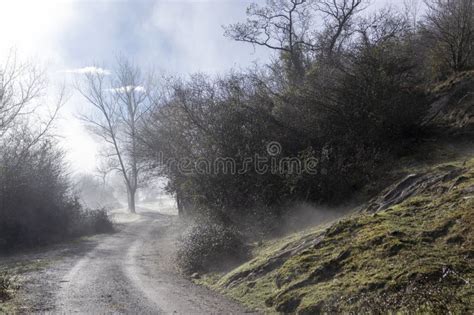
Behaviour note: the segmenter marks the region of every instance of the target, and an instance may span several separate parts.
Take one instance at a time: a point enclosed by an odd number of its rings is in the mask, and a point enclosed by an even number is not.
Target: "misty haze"
[[[0,314],[474,314],[474,0],[1,0],[0,9]]]

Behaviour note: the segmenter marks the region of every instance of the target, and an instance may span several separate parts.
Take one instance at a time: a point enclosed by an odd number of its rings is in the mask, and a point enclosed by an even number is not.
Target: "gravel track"
[[[240,305],[214,292],[194,284],[177,273],[173,259],[175,252],[176,237],[181,227],[176,216],[164,214],[139,207],[133,220],[118,225],[118,231],[114,234],[98,236],[83,242],[77,242],[62,249],[51,250],[50,264],[44,269],[24,276],[28,278],[18,295],[21,313],[54,313],[67,314],[71,313],[90,314],[243,314],[249,312]],[[48,258],[48,252],[41,252],[41,259]]]

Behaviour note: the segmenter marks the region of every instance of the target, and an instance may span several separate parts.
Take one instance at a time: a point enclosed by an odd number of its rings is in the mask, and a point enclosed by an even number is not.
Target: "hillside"
[[[368,207],[329,226],[316,228],[270,242],[256,250],[255,258],[222,277],[208,277],[201,281],[251,307],[264,311],[311,313],[326,312],[406,310],[418,308],[444,313],[450,310],[456,312],[473,312],[474,245],[473,238],[474,214],[474,158],[438,164],[428,169],[420,169],[394,185]]]
[[[390,167],[390,171],[382,182],[393,182],[368,202],[340,220],[324,226],[318,226],[278,239],[267,241],[254,248],[254,258],[226,274],[209,274],[196,281],[233,298],[252,308],[268,313],[299,313],[303,314],[363,312],[384,313],[390,310],[405,312],[417,310],[432,313],[472,313],[474,309],[474,289],[472,283],[474,279],[474,147],[472,141],[472,73],[461,79],[448,81],[434,91],[432,113],[437,113],[427,120],[431,127],[437,130],[438,136],[425,141],[418,146],[417,153],[401,159]]]

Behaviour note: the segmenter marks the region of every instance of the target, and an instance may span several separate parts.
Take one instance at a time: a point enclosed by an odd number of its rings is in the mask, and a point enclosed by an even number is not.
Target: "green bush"
[[[107,214],[107,211],[104,209],[93,210],[80,208],[82,209],[77,213],[72,226],[69,234],[73,236],[78,236],[113,232],[114,230],[113,224]]]
[[[196,224],[189,227],[180,240],[177,256],[177,262],[179,267],[184,273],[189,274],[196,272],[204,272],[221,269],[227,267],[245,259],[248,255],[248,249],[244,243],[241,236],[235,228],[225,226],[215,223],[208,223],[206,224]]]
[[[104,209],[94,211],[90,212],[90,217],[93,223],[93,232],[96,233],[108,233],[113,232],[114,229],[111,221],[107,214],[106,210]]]

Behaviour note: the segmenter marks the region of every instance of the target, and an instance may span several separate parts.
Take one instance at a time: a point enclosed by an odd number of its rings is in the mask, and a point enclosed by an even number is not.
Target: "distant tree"
[[[457,72],[465,70],[474,66],[474,0],[425,0],[428,10],[424,21],[422,24],[425,37],[431,44],[433,53],[440,63],[446,65],[450,71]]]
[[[151,79],[145,77],[137,67],[126,61],[119,60],[116,71],[110,75],[106,73],[89,73],[85,75],[85,80],[77,85],[78,90],[93,108],[91,112],[81,115],[81,119],[85,122],[93,133],[104,141],[103,155],[106,160],[107,169],[111,171],[116,170],[122,175],[127,190],[128,200],[128,208],[132,213],[136,212],[136,193],[142,180],[142,172],[145,166],[139,160],[139,139],[137,131],[145,115],[154,104],[150,91]]]
[[[78,175],[74,177],[76,191],[82,202],[86,207],[91,208],[114,207],[118,202],[114,194],[115,193],[113,187],[111,186],[104,180],[91,174],[84,173]]]
[[[414,30],[418,28],[419,16],[421,9],[421,1],[419,0],[404,0],[403,6],[405,18],[409,23],[413,29]]]

